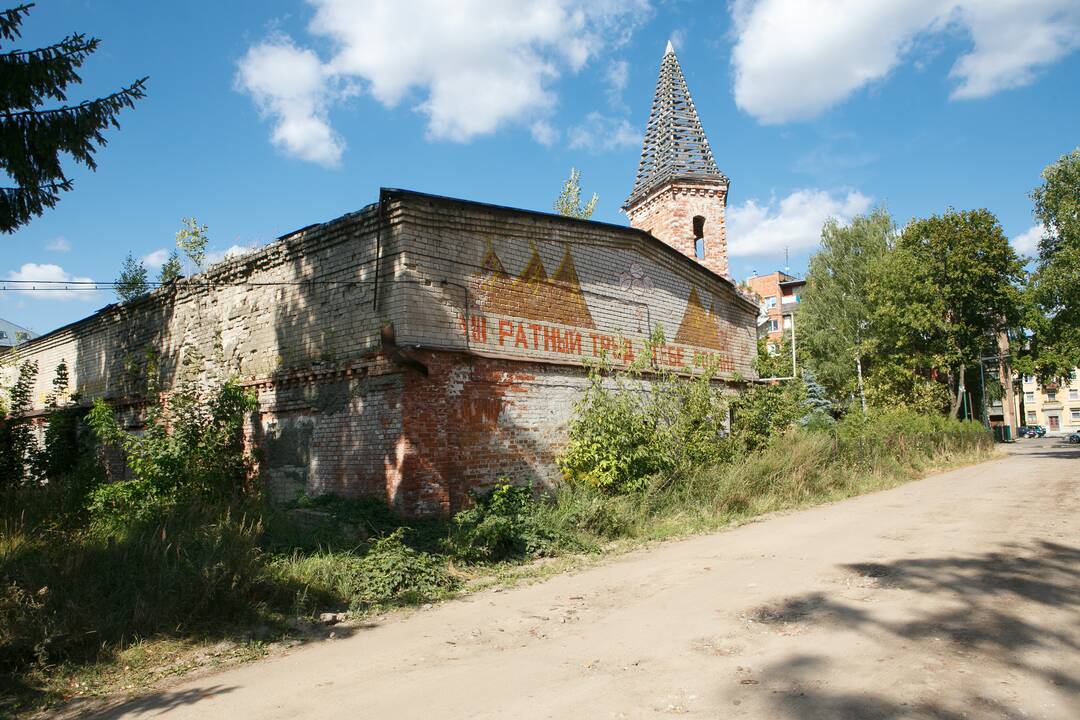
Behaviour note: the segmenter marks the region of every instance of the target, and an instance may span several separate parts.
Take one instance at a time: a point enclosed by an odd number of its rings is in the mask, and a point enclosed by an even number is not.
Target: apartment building
[[[34,333],[27,329],[0,318],[0,351],[12,347],[35,337]]]
[[[746,281],[751,290],[757,295],[759,300],[758,337],[768,339],[770,345],[778,344],[785,335],[789,335],[792,327],[797,322],[794,318],[806,281],[782,271],[777,271],[766,275],[754,275]]]
[[[1057,434],[1062,435],[1080,431],[1080,371],[1074,369],[1066,382],[1040,385],[1033,376],[1025,376],[1022,380],[1022,394],[1019,400],[1022,423],[1028,425],[1041,425],[1047,428],[1048,434]]]

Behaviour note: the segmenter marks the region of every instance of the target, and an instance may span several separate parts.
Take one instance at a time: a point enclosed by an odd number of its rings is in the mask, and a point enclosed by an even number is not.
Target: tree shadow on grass
[[[1027,545],[1007,544],[999,550],[974,557],[905,559],[890,563],[860,563],[842,566],[863,581],[863,587],[900,590],[940,598],[942,605],[901,619],[881,619],[864,607],[824,593],[812,593],[787,599],[780,605],[760,608],[752,614],[755,621],[768,625],[794,623],[852,630],[894,646],[942,639],[954,656],[962,656],[982,669],[997,666],[1052,686],[1063,698],[1080,698],[1080,668],[1065,661],[1080,654],[1080,547],[1044,541]],[[800,653],[763,669],[761,683],[776,688],[768,700],[773,709],[769,717],[808,720],[923,718],[958,720],[962,717],[1029,717],[1031,708],[1005,706],[1002,701],[955,686],[949,697],[928,701],[915,698],[902,699],[874,691],[856,693],[833,691],[816,681],[833,671],[828,657]],[[1031,663],[1026,656],[1034,651],[1063,658],[1053,666]]]

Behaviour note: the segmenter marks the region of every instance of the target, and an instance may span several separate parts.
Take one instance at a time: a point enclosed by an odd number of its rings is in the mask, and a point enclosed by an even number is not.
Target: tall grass
[[[576,534],[586,548],[611,539],[663,537],[714,528],[773,511],[796,508],[886,488],[920,477],[931,469],[987,459],[993,454],[993,441],[982,426],[898,411],[849,416],[831,428],[811,429],[796,426],[771,438],[765,446],[734,461],[682,469],[678,473],[653,476],[641,493],[612,494],[584,483],[564,485],[557,491],[551,504],[537,511],[558,532]]]

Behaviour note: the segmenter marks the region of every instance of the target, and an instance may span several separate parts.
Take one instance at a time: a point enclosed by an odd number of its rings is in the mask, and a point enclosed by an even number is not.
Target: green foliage
[[[759,338],[757,342],[757,353],[752,364],[754,370],[759,378],[768,378],[791,377],[793,372],[790,332],[788,332],[777,343],[765,338]],[[796,348],[796,362],[802,361],[804,354],[800,348]],[[774,346],[772,352],[768,351],[771,341]]]
[[[747,387],[732,404],[734,419],[731,433],[742,451],[754,451],[768,444],[772,437],[784,432],[806,413],[803,403],[805,398],[805,385],[798,379],[767,384],[753,384]]]
[[[109,527],[122,526],[131,521],[148,521],[161,516],[178,504],[197,499],[208,502],[221,502],[242,494],[249,476],[250,462],[244,447],[242,429],[247,414],[255,409],[256,401],[249,392],[230,382],[223,385],[205,401],[192,390],[181,390],[173,394],[163,406],[159,400],[147,407],[144,427],[140,433],[128,432],[121,427],[112,410],[103,400],[96,400],[86,421],[102,443],[123,452],[132,479],[102,485],[93,495],[90,509],[97,522]]]
[[[950,390],[942,383],[910,367],[902,365],[895,358],[893,362],[882,362],[874,367],[866,382],[866,397],[871,406],[882,408],[894,407],[907,409],[920,414],[933,414],[944,415],[950,412]]]
[[[805,389],[805,397],[803,401],[803,407],[806,413],[799,421],[800,425],[818,428],[830,425],[834,422],[832,415],[834,410],[833,404],[828,398],[825,388],[819,383],[811,370],[807,369],[803,373],[802,378]]]
[[[62,482],[75,471],[87,451],[80,437],[80,425],[81,409],[76,405],[78,397],[69,394],[69,377],[66,362],[62,360],[57,366],[53,382],[53,389],[47,399],[48,412],[41,451],[35,459],[38,476],[50,483]]]
[[[159,283],[163,285],[177,280],[182,277],[182,265],[178,254],[174,249],[166,261],[162,266],[159,275]]]
[[[1027,319],[1033,334],[1026,343],[1034,372],[1044,381],[1064,379],[1073,368],[1080,366],[1080,280],[1080,147],[1045,168],[1042,174],[1043,184],[1032,192],[1036,217],[1045,227],[1045,235],[1040,244],[1038,262],[1027,292],[1033,311]]]
[[[7,588],[0,587],[0,666],[5,673],[33,662],[44,664],[94,658],[104,645],[118,644],[155,633],[182,634],[204,626],[209,621],[252,613],[258,606],[261,558],[255,545],[260,531],[257,522],[209,508],[190,506],[148,523],[136,522],[115,533],[99,534],[85,530],[63,531],[48,526],[25,528],[9,517],[0,529],[0,574]]]
[[[909,410],[850,412],[840,421],[829,426],[789,426],[779,442],[765,442],[753,450],[739,454],[734,461],[689,468],[679,474],[656,479],[641,493],[614,495],[581,485],[566,484],[557,491],[549,518],[556,528],[584,529],[588,522],[586,535],[606,539],[667,537],[719,527],[740,519],[893,486],[943,464],[987,458],[993,446],[992,438],[979,423],[954,421],[941,416],[923,417]]]
[[[137,259],[129,252],[124,261],[115,285],[115,291],[118,297],[123,303],[143,295],[149,291],[146,268],[142,261]]]
[[[410,547],[404,542],[405,529],[399,528],[390,534],[375,541],[368,553],[359,562],[355,588],[351,595],[350,609],[359,610],[398,604],[415,604],[443,596],[457,588],[459,583],[455,577],[449,574],[444,564],[429,554]]]
[[[0,188],[0,231],[10,233],[57,204],[61,193],[72,189],[74,182],[64,174],[61,156],[66,155],[92,170],[96,169],[95,152],[107,143],[102,132],[111,127],[118,127],[117,115],[145,95],[146,77],[117,92],[99,99],[47,108],[42,105],[50,100],[65,103],[69,86],[82,82],[77,70],[98,48],[100,40],[76,33],[46,47],[24,51],[4,48],[0,56],[0,76],[3,80],[0,96],[0,117],[3,130],[0,143],[0,171],[13,181],[14,187]],[[0,46],[20,38],[20,27],[32,6],[28,4],[0,12]]]
[[[801,298],[799,314],[799,344],[805,355],[804,364],[809,367],[833,400],[846,405],[858,394],[857,362],[862,361],[864,375],[874,365],[866,347],[873,331],[871,320],[873,312],[870,289],[883,270],[881,266],[896,238],[896,227],[888,211],[879,208],[866,215],[856,216],[845,226],[832,219],[824,225],[820,250],[810,258],[806,288]]]
[[[35,479],[34,464],[38,448],[30,421],[23,416],[32,409],[32,394],[38,371],[37,361],[24,361],[19,367],[17,380],[9,392],[7,417],[0,416],[0,489],[16,487]]]
[[[598,201],[598,196],[594,193],[592,197],[584,206],[581,202],[580,171],[572,167],[568,180],[564,183],[559,196],[554,203],[554,209],[558,214],[569,217],[581,219],[587,219],[591,217]]]
[[[678,468],[700,463],[719,462],[731,449],[726,441],[727,404],[718,388],[713,387],[709,371],[695,378],[684,378],[659,372],[651,382],[642,382],[635,371],[623,374],[615,373],[609,381],[598,371],[592,373],[590,385],[577,407],[570,428],[567,448],[557,461],[565,477],[569,480],[619,493],[642,490],[651,476],[671,472]]]
[[[187,218],[182,221],[183,225],[182,229],[176,233],[176,246],[184,252],[198,272],[203,269],[209,240],[206,234],[207,226],[198,224],[195,218]]]
[[[872,315],[874,362],[906,370],[884,370],[874,376],[893,378],[906,371],[925,379],[944,378],[951,400],[950,412],[955,416],[960,412],[964,374],[992,345],[997,333],[1018,327],[1022,308],[1019,286],[1024,277],[1022,263],[993,215],[986,210],[948,211],[942,215],[912,222],[905,229],[870,287]],[[899,388],[899,383],[878,384],[875,395]],[[889,399],[886,404],[917,401],[900,395]]]
[[[561,538],[545,523],[541,513],[541,503],[536,500],[528,487],[512,484],[504,478],[489,492],[474,492],[472,506],[456,514],[453,518],[448,546],[455,556],[470,561],[490,561],[547,556],[566,546],[566,540]]]

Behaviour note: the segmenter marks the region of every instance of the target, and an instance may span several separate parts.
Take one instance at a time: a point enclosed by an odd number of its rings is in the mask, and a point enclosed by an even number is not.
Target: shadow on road
[[[862,580],[862,586],[901,590],[939,597],[945,607],[900,620],[875,618],[868,605],[816,592],[791,598],[780,604],[759,608],[752,614],[755,621],[767,624],[798,623],[804,625],[844,627],[882,640],[893,648],[926,641],[944,642],[950,656],[974,660],[979,670],[996,664],[1051,685],[1065,697],[1080,698],[1080,668],[1060,662],[1054,667],[1026,662],[1024,654],[1035,649],[1063,658],[1077,657],[1080,647],[1080,548],[1046,541],[1028,545],[1009,545],[977,557],[908,559],[886,564],[868,563],[842,566]],[[774,689],[770,699],[777,718],[865,719],[886,720],[901,718],[1021,717],[1030,715],[1030,708],[1008,707],[988,697],[969,693],[961,705],[920,702],[916,697],[900,700],[882,694],[831,692],[815,680],[830,673],[828,657],[800,653],[763,669],[761,683]]]
[[[98,711],[92,716],[96,720],[113,720],[122,717],[156,716],[181,706],[194,704],[212,697],[229,693],[237,688],[216,685],[184,690],[160,692],[132,699]]]

